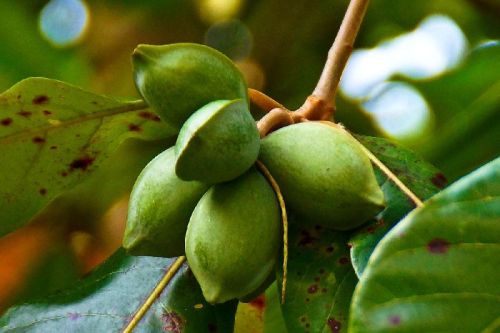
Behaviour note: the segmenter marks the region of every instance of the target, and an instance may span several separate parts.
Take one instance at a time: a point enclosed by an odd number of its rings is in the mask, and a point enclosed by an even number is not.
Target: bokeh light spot
[[[201,19],[207,23],[211,24],[222,21],[230,19],[236,17],[241,9],[243,4],[243,0],[197,0],[199,13]]]
[[[247,59],[243,61],[239,61],[235,63],[238,68],[242,73],[249,88],[251,88],[259,90],[263,90],[265,86],[266,77],[263,69],[259,63],[252,59]]]
[[[446,16],[436,15],[429,17],[423,21],[415,31],[399,37],[381,46],[387,49],[388,61],[393,61],[395,72],[414,79],[426,79],[440,74],[455,67],[463,59],[467,46],[467,42],[465,36],[455,22]]]
[[[422,134],[431,125],[432,115],[428,104],[423,96],[412,86],[406,83],[398,82],[390,82],[379,84],[371,93],[367,101],[362,104],[363,109],[372,115],[377,121],[380,128],[389,135],[403,141],[408,140],[412,140]]]
[[[386,55],[384,51],[376,48],[369,50],[363,50],[355,51],[351,56],[347,67],[342,77],[341,86],[342,93],[353,99],[361,99],[368,95],[373,88],[378,84],[388,79],[394,71],[392,63],[385,60]]]
[[[344,72],[341,83],[341,92],[347,97],[359,103],[360,107],[372,115],[379,128],[387,135],[411,145],[418,142],[432,127],[433,121],[433,113],[423,96],[412,85],[400,82],[390,82],[389,80],[396,75],[404,76],[416,80],[426,80],[437,76],[449,71],[460,64],[466,53],[468,45],[465,35],[453,20],[443,15],[432,15],[423,20],[416,29],[387,41],[382,42],[374,48],[358,50],[353,53]]]
[[[467,39],[456,23],[448,17],[440,15],[434,15],[427,18],[413,31],[384,42],[372,49],[355,51],[351,57],[342,78],[341,87],[343,93],[347,96],[354,99],[362,99],[377,85],[393,76],[399,74],[414,79],[427,79],[441,74],[455,67],[462,61],[467,49]]]
[[[89,13],[87,7],[83,1],[79,0],[50,0],[41,12],[39,22],[40,29],[44,37],[57,47],[64,47],[73,45],[82,38],[88,25],[89,17]]]

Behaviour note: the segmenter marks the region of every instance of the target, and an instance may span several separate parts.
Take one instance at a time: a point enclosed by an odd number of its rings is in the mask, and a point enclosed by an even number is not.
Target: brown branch
[[[289,111],[280,104],[264,94],[256,90],[249,89],[249,96],[252,102],[260,107],[264,110],[269,112],[257,124],[261,138],[265,136],[270,132],[278,128],[296,123],[312,120],[320,121],[327,120],[333,120],[333,115],[335,108],[334,98],[335,98],[342,73],[351,54],[356,37],[364,17],[369,1],[370,0],[351,0],[345,16],[334,42],[328,53],[328,57],[317,85],[312,94],[299,109],[293,112]]]
[[[328,53],[328,57],[322,73],[317,85],[312,94],[319,99],[324,101],[333,106],[338,87],[342,73],[351,54],[356,37],[364,17],[369,1],[370,0],[351,0],[345,16],[342,22],[341,26],[333,44]]]
[[[334,109],[331,103],[324,100],[320,99],[313,95],[310,95],[307,99],[303,105],[297,110],[290,113],[295,123],[311,120],[320,121],[327,121],[332,120]]]

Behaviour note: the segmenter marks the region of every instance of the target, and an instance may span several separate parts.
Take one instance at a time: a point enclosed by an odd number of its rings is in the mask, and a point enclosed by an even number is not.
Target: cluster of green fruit
[[[233,299],[248,301],[272,282],[281,242],[281,219],[279,202],[269,182],[254,165],[258,158],[268,168],[279,185],[287,206],[298,217],[297,221],[344,230],[357,227],[378,212],[383,206],[383,195],[376,182],[370,162],[356,140],[332,123],[308,122],[286,126],[261,139],[255,121],[250,113],[246,84],[241,74],[231,61],[219,52],[205,46],[194,44],[174,44],[162,46],[141,45],[134,51],[133,60],[136,86],[151,108],[159,114],[162,120],[179,129],[179,134],[175,145],[160,154],[147,165],[138,178],[131,195],[128,219],[123,245],[131,254],[168,257],[185,255],[207,301],[211,303],[221,303]]]

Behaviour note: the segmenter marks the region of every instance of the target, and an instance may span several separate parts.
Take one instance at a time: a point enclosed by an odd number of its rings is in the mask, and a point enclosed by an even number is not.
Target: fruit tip
[[[132,53],[132,59],[134,63],[143,63],[145,64],[149,62],[153,62],[155,61],[152,56],[152,53],[147,51],[151,48],[151,45],[144,44],[140,44],[135,47],[135,48]]]

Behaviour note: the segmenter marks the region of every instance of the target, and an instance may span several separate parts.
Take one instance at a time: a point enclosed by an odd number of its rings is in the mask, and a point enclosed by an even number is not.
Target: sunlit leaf
[[[174,136],[175,132],[160,121],[157,116],[146,110],[143,102],[123,102],[108,97],[96,95],[58,81],[41,78],[33,78],[22,81],[0,95],[0,172],[2,176],[0,191],[0,236],[21,226],[59,194],[82,181],[105,160],[126,137],[138,137],[146,139],[154,139]]]
[[[494,332],[500,328],[500,270],[500,175],[500,157],[460,180],[427,202],[424,207],[416,209],[386,235],[375,250],[353,296],[350,323],[351,332]]]

